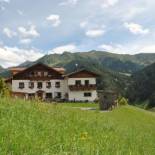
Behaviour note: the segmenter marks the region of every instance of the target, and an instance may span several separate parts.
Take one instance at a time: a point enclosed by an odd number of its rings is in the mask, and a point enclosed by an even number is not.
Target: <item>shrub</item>
[[[10,96],[10,93],[9,88],[6,84],[3,78],[0,78],[0,97],[6,97]]]
[[[127,99],[124,97],[119,97],[117,103],[118,101],[118,105],[122,106],[123,105],[128,105],[128,99]]]

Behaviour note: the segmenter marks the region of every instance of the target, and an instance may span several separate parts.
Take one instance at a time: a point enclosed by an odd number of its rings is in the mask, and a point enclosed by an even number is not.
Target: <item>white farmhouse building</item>
[[[39,63],[27,68],[11,68],[10,71],[11,69],[13,75],[11,79],[10,79],[6,81],[11,83],[12,93],[13,96],[27,99],[38,98],[40,98],[44,100],[59,100],[78,101],[94,101],[97,97],[96,84],[96,80],[97,74],[94,73],[86,70],[82,70],[71,73],[66,75],[64,74],[65,70],[62,68],[52,68],[43,64]]]

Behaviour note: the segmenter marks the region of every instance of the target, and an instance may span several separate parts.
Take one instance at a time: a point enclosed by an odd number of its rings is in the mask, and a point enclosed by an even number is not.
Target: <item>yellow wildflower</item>
[[[88,133],[86,132],[82,132],[84,133],[81,133],[80,139],[82,140],[86,140],[88,137]]]

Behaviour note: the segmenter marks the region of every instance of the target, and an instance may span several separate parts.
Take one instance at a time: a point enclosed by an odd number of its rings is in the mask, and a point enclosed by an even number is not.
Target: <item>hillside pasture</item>
[[[0,99],[0,154],[4,155],[8,154],[13,155],[105,155],[155,155],[155,114],[141,109],[130,106],[125,106],[117,108],[115,110],[108,112],[102,112],[98,110],[83,111],[79,108],[73,108],[76,107],[81,107],[81,104],[62,104],[53,104],[37,103],[33,101],[27,101],[11,99]],[[97,104],[82,104],[84,107],[97,107]]]

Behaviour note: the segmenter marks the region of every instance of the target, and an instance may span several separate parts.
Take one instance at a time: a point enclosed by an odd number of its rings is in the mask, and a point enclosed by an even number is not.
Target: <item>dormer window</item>
[[[30,72],[29,75],[30,77],[34,77],[34,72]]]
[[[24,82],[20,82],[19,84],[19,88],[22,89],[25,87]]]
[[[38,76],[37,72],[34,72],[34,76],[37,77]]]
[[[48,72],[44,72],[44,76],[47,77],[48,76]]]
[[[37,73],[40,78],[41,76],[41,71],[40,71]]]
[[[48,77],[52,77],[52,74],[50,73],[48,73]]]

